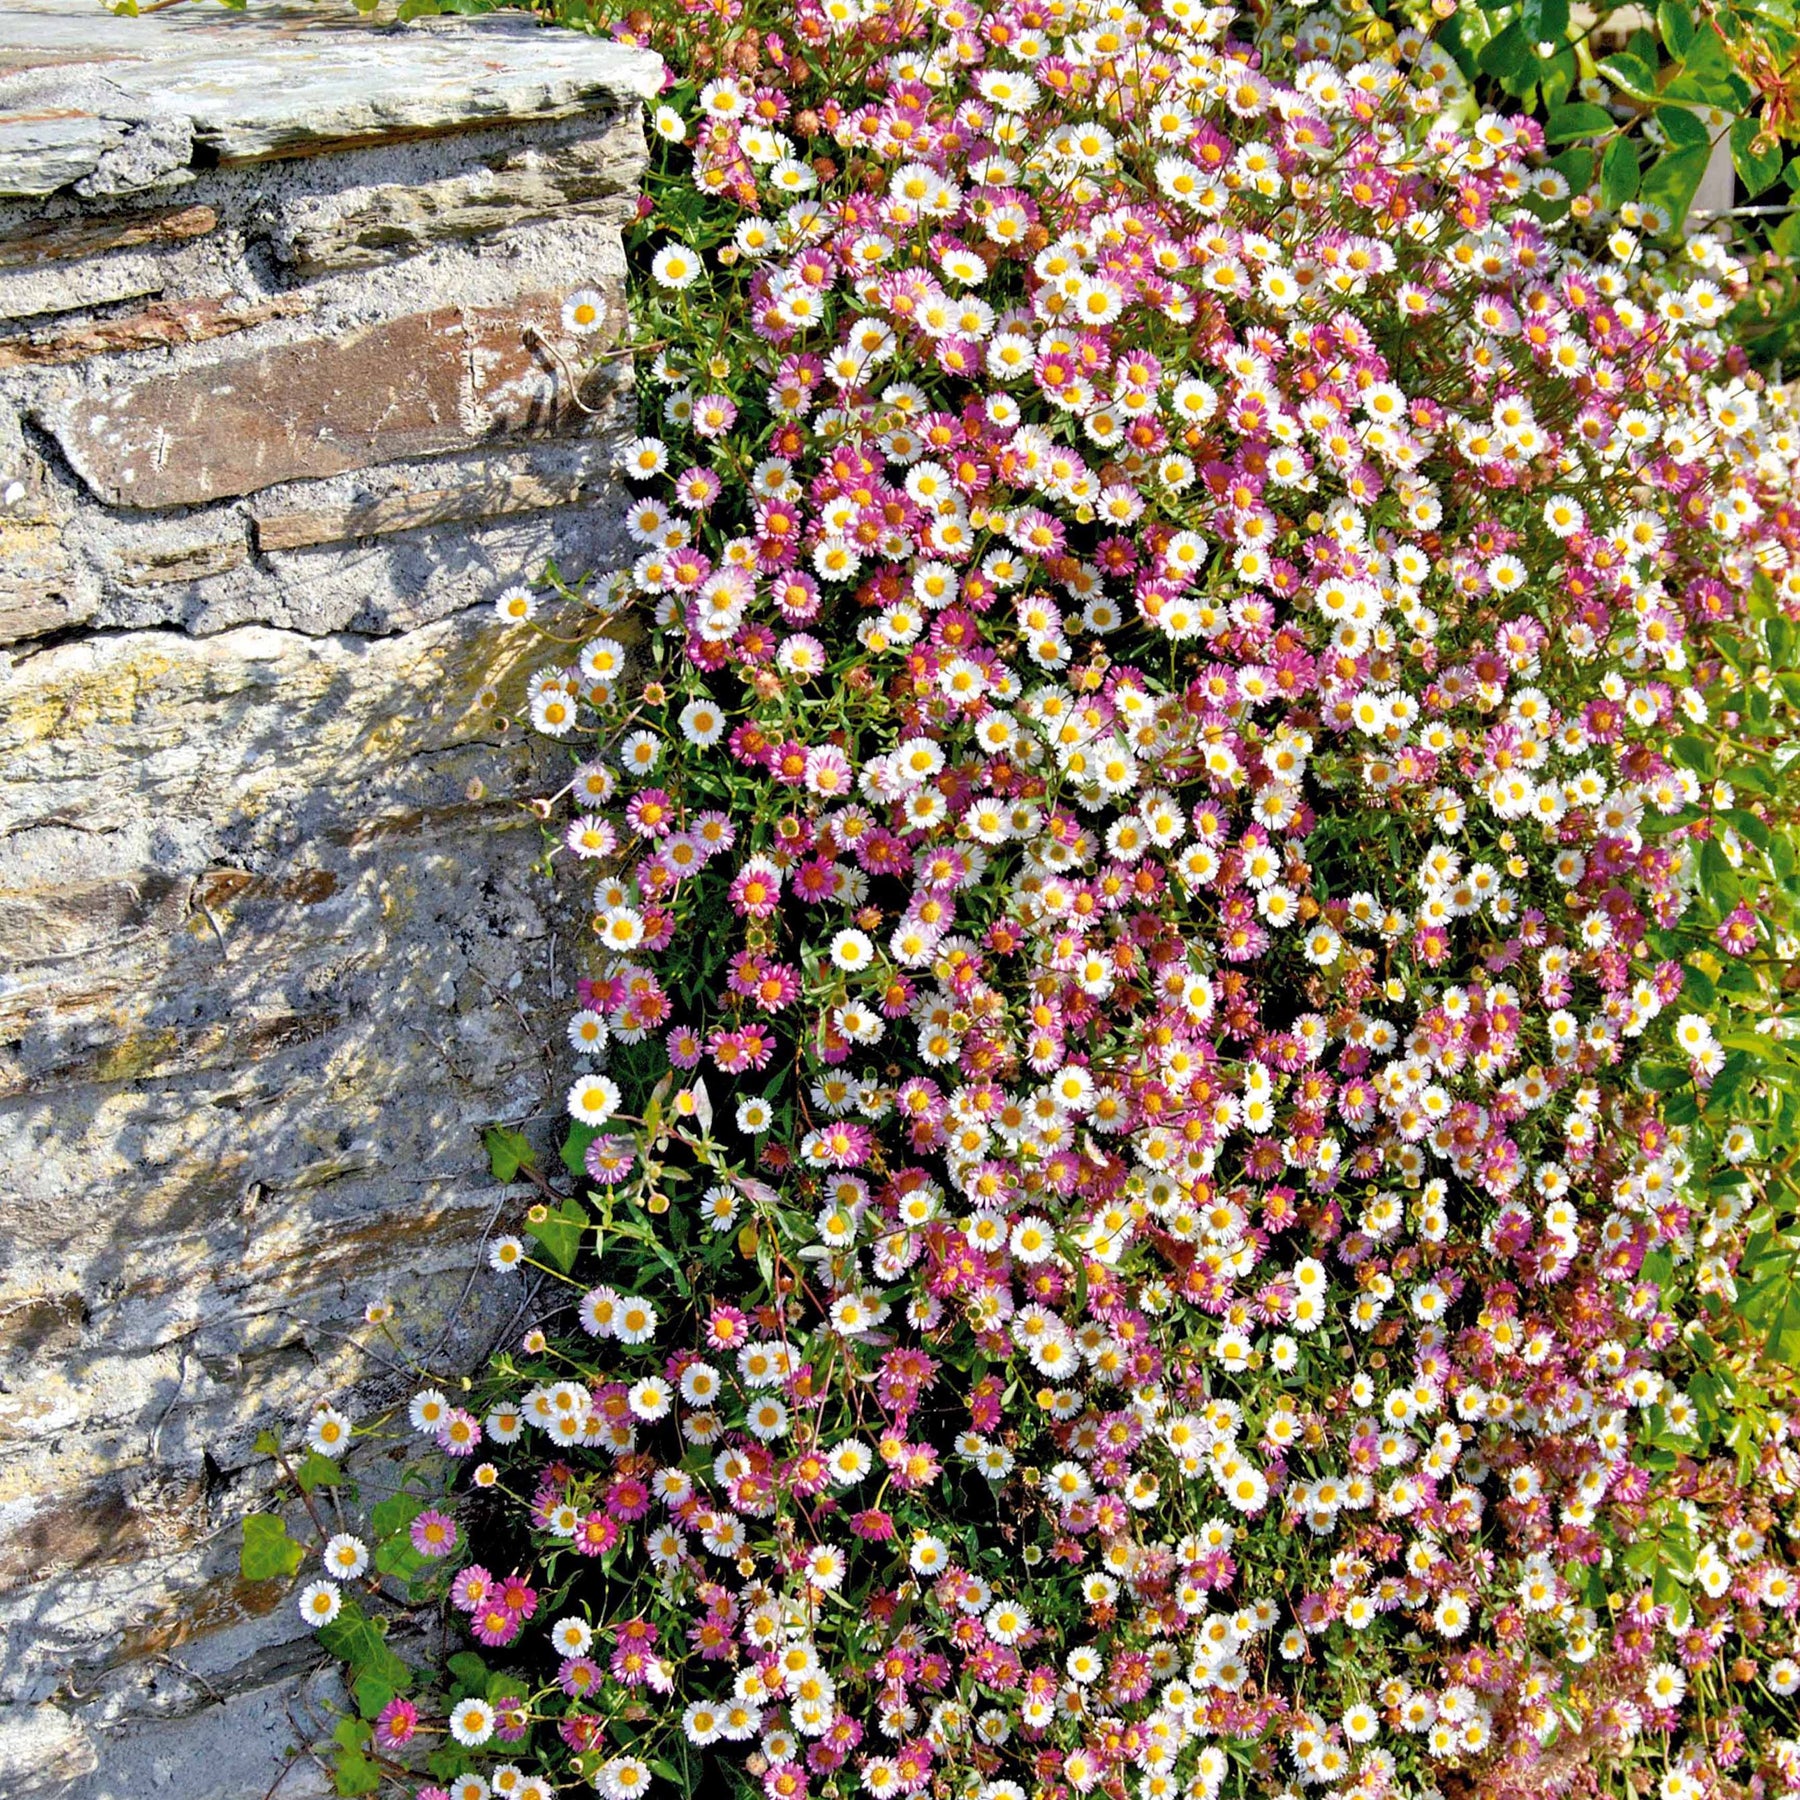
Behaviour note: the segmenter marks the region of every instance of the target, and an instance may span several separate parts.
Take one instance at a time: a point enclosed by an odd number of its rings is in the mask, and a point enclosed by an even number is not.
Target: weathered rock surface
[[[504,14],[482,23],[480,52],[472,53],[468,29],[453,24],[403,32],[354,27],[340,11],[303,4],[271,5],[250,19],[208,7],[179,7],[118,25],[66,0],[20,0],[8,9],[0,66],[12,79],[0,92],[0,194],[43,195],[84,180],[95,193],[149,185],[190,159],[183,137],[223,164],[294,155],[360,140],[381,140],[487,122],[554,118],[617,102],[622,92],[651,97],[660,83],[660,64],[650,56]],[[66,72],[73,66],[83,73],[78,87]]]
[[[554,981],[553,895],[528,877],[534,826],[517,804],[546,774],[534,750],[496,739],[488,683],[519,673],[496,667],[491,628],[465,616],[390,639],[312,638],[253,626],[199,641],[167,630],[98,636],[17,657],[0,697],[0,1165],[9,1171],[0,1232],[0,1693],[20,1704],[83,1696],[77,1721],[154,1704],[173,1672],[145,1658],[199,1656],[201,1678],[230,1691],[293,1632],[279,1598],[236,1581],[231,1527],[250,1499],[257,1429],[321,1397],[379,1386],[395,1347],[361,1322],[367,1300],[391,1292],[406,1350],[452,1371],[478,1352],[513,1298],[486,1276],[454,1311],[500,1197],[480,1167],[479,1125],[535,1113],[553,1081],[525,1020],[548,1005]]]
[[[0,16],[0,940],[0,1793],[106,1800],[320,1795],[328,1786],[303,1756],[331,1689],[283,1587],[236,1576],[238,1522],[264,1492],[256,1432],[329,1396],[361,1413],[398,1395],[409,1357],[453,1377],[515,1323],[525,1295],[484,1271],[479,1250],[503,1200],[485,1171],[480,1126],[553,1112],[567,1075],[540,1046],[574,973],[558,948],[559,895],[532,872],[537,826],[519,802],[551,785],[552,761],[499,726],[496,688],[516,697],[528,653],[490,621],[493,593],[553,559],[571,576],[616,559],[611,453],[626,425],[620,233],[644,158],[640,100],[660,79],[654,59],[511,16],[392,29],[326,5],[174,8],[131,22],[80,0],[29,0]],[[606,330],[577,338],[562,326],[562,295],[581,284],[610,296]],[[397,1302],[391,1337],[362,1317],[378,1294]]]
[[[527,562],[577,569],[612,560],[620,546],[609,514],[575,504],[604,469],[621,430],[622,222],[630,213],[645,154],[640,99],[661,77],[654,57],[510,16],[400,28],[371,24],[325,0],[259,6],[253,18],[195,4],[124,21],[95,14],[89,0],[31,0],[0,18],[0,642],[70,628],[172,625],[203,633],[259,622],[312,632],[407,629],[489,597]],[[93,156],[76,175],[61,138],[53,156],[12,142],[7,120],[29,135],[50,118],[90,122]],[[578,334],[563,326],[562,297],[580,285],[609,298],[603,328]],[[243,545],[244,556],[167,556],[157,531],[176,517],[196,542]],[[311,534],[257,536],[257,517],[308,517]],[[447,486],[462,494],[453,510],[408,503]],[[485,491],[467,464],[495,458],[504,476]]]

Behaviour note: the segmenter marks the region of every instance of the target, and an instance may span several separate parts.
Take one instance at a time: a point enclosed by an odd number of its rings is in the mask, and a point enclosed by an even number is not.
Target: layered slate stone
[[[252,20],[211,6],[180,6],[114,26],[95,8],[59,0],[19,0],[7,7],[0,51],[0,196],[43,196],[85,180],[98,192],[152,185],[167,169],[172,146],[184,139],[210,162],[228,165],[485,124],[565,117],[615,104],[622,93],[653,96],[662,81],[658,59],[569,32],[548,33],[533,20],[504,14],[484,23],[478,55],[461,28],[395,32],[304,0],[269,0]]]
[[[511,16],[394,27],[323,0],[260,0],[254,17],[196,4],[118,20],[95,13],[90,0],[30,0],[0,17],[0,644],[77,625],[221,630],[258,622],[303,631],[411,628],[487,597],[531,566],[592,567],[618,550],[612,515],[582,506],[626,429],[627,359],[609,352],[623,324],[621,225],[631,215],[645,153],[641,102],[662,80],[655,57]],[[562,298],[576,285],[608,295],[606,329],[579,337],[562,328]]]
[[[575,363],[586,347],[560,327],[561,295],[535,292],[502,307],[443,307],[382,322],[344,337],[312,336],[167,377],[150,375],[118,393],[87,396],[51,420],[59,445],[76,473],[108,504],[138,508],[193,506],[299,479],[326,476],[501,438],[554,435],[583,425]]]

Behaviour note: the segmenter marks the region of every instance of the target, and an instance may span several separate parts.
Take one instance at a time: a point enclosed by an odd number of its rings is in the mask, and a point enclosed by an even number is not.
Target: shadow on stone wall
[[[9,1177],[0,1203],[0,1693],[12,1705],[6,1735],[36,1771],[9,1775],[8,1791],[112,1792],[77,1779],[105,1766],[100,1738],[113,1721],[202,1710],[311,1659],[280,1585],[249,1586],[235,1576],[236,1519],[254,1500],[256,1431],[349,1391],[363,1413],[406,1390],[395,1349],[361,1319],[368,1298],[391,1294],[404,1353],[452,1372],[477,1362],[524,1296],[479,1263],[503,1196],[484,1171],[479,1126],[532,1115],[561,1087],[542,1022],[573,973],[557,967],[551,891],[531,873],[537,827],[518,802],[556,784],[554,757],[497,735],[483,688],[522,680],[519,652],[492,622],[466,614],[393,639],[311,638],[255,626],[199,640],[164,631],[110,634],[15,653],[0,692],[0,1149]],[[233,1731],[238,1752],[267,1767],[274,1740]],[[190,1727],[175,1741],[185,1762],[205,1740]]]

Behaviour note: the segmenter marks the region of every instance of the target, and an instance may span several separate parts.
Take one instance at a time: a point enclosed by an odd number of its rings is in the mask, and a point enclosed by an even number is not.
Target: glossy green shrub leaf
[[[1781,178],[1784,152],[1778,139],[1762,139],[1758,120],[1741,118],[1731,127],[1730,144],[1733,164],[1739,178],[1753,199],[1765,193]]]
[[[1670,233],[1679,235],[1710,161],[1710,147],[1704,141],[1696,147],[1668,150],[1644,173],[1639,196],[1645,201],[1662,207],[1670,216]]]
[[[1522,0],[1520,23],[1527,38],[1534,44],[1560,41],[1568,31],[1570,20],[1569,0]]]
[[[1546,121],[1546,137],[1554,142],[1604,135],[1616,129],[1617,123],[1609,112],[1601,106],[1583,102],[1551,109]]]
[[[1692,13],[1684,0],[1661,0],[1656,13],[1658,28],[1664,44],[1672,56],[1679,59],[1687,54],[1695,35],[1695,25]]]
[[[1677,105],[1664,105],[1657,108],[1655,116],[1671,147],[1677,149],[1703,149],[1710,153],[1711,141],[1707,127],[1695,113],[1686,107]]]
[[[1614,209],[1636,196],[1639,183],[1639,165],[1636,147],[1629,137],[1619,136],[1608,145],[1601,159],[1601,204]]]
[[[1654,102],[1658,97],[1656,75],[1650,65],[1633,54],[1622,53],[1604,59],[1598,65],[1601,72],[1617,87],[1631,98],[1646,102]]]

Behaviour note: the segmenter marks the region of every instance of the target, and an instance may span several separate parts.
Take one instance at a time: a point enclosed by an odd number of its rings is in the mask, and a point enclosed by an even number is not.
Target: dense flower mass
[[[1704,1326],[1733,1306],[1764,1143],[1703,1105],[1730,1052],[1674,945],[1699,920],[1711,971],[1791,949],[1752,901],[1769,832],[1679,751],[1714,729],[1709,636],[1798,606],[1800,411],[1719,335],[1744,271],[1714,236],[1665,257],[1650,208],[1609,217],[1544,162],[1538,126],[1476,111],[1452,59],[1414,32],[1368,49],[1335,15],[1093,0],[883,7],[809,0],[657,110],[667,219],[647,246],[645,432],[624,447],[631,568],[586,594],[598,623],[533,679],[531,722],[579,747],[556,854],[593,895],[593,961],[568,1033],[583,1070],[567,1097],[586,1205],[552,1192],[492,1260],[560,1275],[575,1305],[498,1366],[480,1417],[427,1390],[411,1410],[470,1488],[405,1520],[416,1564],[455,1569],[448,1599],[501,1662],[434,1715],[393,1699],[375,1731],[389,1763],[429,1740],[434,1794],[735,1792],[1026,1799],[1589,1792],[1632,1770],[1665,1799],[1800,1792],[1794,1419],[1776,1409],[1748,1435]],[[1708,911],[1699,871],[1720,854],[1746,883],[1736,906]],[[539,602],[521,588],[499,610],[527,632]]]

